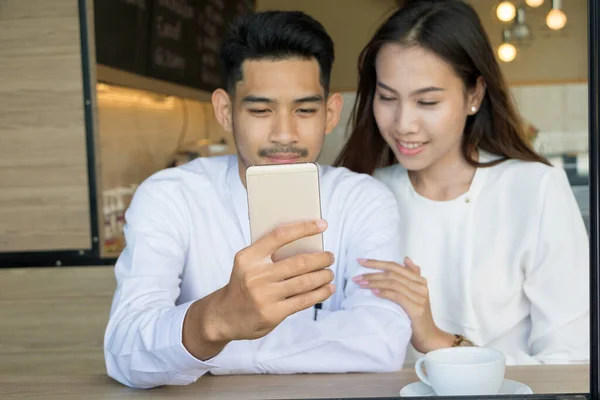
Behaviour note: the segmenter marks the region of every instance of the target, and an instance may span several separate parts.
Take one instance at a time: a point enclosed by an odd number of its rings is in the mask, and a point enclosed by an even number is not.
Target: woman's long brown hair
[[[383,138],[376,124],[373,111],[373,101],[376,84],[375,60],[379,51],[386,43],[395,43],[407,46],[419,46],[432,52],[450,64],[463,82],[466,89],[474,88],[479,76],[485,81],[486,89],[480,109],[475,115],[467,117],[461,149],[464,157],[472,165],[478,167],[492,166],[508,159],[538,162],[550,165],[548,161],[534,150],[526,137],[522,120],[509,93],[508,86],[503,76],[488,37],[475,10],[469,5],[460,0],[420,0],[411,2],[397,11],[387,19],[361,53],[358,61],[359,77],[357,96],[351,115],[351,133],[334,165],[346,167],[355,172],[372,174],[376,168],[392,165],[397,162],[392,151]],[[473,151],[479,148],[500,157],[493,162],[481,163],[473,159]]]

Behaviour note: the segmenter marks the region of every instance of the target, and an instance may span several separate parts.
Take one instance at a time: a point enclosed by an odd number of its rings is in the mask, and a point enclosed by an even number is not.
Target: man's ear
[[[343,99],[340,93],[334,93],[329,96],[327,100],[326,106],[327,114],[325,134],[331,133],[339,123],[341,113],[343,106]]]
[[[219,123],[226,132],[232,132],[233,129],[232,116],[233,107],[231,99],[229,95],[224,89],[218,89],[213,92],[212,97],[212,102],[215,115],[216,118]]]

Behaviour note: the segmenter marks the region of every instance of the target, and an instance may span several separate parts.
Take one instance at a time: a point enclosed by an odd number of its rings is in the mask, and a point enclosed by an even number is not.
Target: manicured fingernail
[[[357,283],[361,286],[366,286],[370,283],[366,280],[363,280]]]
[[[364,263],[367,262],[367,259],[360,258],[356,260],[360,263]]]
[[[372,294],[373,292],[376,296],[377,295],[381,292],[377,289],[372,289]]]
[[[334,294],[336,290],[336,286],[334,284],[330,284],[329,287],[332,294]]]
[[[351,279],[355,282],[358,282],[362,280],[364,278],[362,277],[364,276],[361,275],[357,276]]]
[[[317,221],[317,225],[320,229],[324,229],[327,228],[327,223],[326,221],[321,219]]]

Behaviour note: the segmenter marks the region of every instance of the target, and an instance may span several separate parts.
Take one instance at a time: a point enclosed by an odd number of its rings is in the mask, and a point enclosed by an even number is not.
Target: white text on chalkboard
[[[127,4],[136,6],[141,10],[146,10],[146,0],[122,0],[123,2]]]
[[[163,16],[157,16],[156,29],[158,37],[163,38],[167,38],[179,41],[181,40],[181,20],[177,21],[175,24],[171,24],[165,21],[164,20]]]
[[[223,15],[217,10],[215,10],[210,4],[205,7],[205,14],[207,18],[218,25],[222,25],[225,23]]]
[[[187,0],[158,0],[158,4],[163,7],[168,9],[178,15],[186,19],[192,19],[194,16],[194,9],[188,5]]]
[[[205,53],[206,54],[202,54],[201,59],[202,57],[202,63],[206,66],[208,66],[212,68],[216,68],[218,62],[217,58],[215,54]]]
[[[183,74],[186,64],[185,58],[171,52],[167,49],[163,49],[162,47],[157,47],[154,52],[154,64],[157,66],[180,71]]]
[[[225,7],[225,0],[209,0],[210,4],[211,3],[221,10],[223,10]]]
[[[221,40],[218,38],[214,38],[204,37],[204,48],[215,52],[219,52],[219,49],[221,44]]]
[[[207,22],[204,23],[203,28],[205,33],[210,36],[217,36],[218,34],[217,27],[213,24],[207,21]]]

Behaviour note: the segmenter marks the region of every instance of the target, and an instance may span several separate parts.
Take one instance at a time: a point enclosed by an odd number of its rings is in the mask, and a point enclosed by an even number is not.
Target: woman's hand
[[[359,260],[360,264],[364,267],[383,271],[355,277],[353,281],[362,287],[370,289],[373,293],[379,297],[385,298],[396,303],[402,307],[411,319],[413,332],[411,342],[417,351],[424,353],[440,348],[452,347],[455,336],[437,328],[433,319],[430,306],[427,282],[421,275],[420,268],[407,257],[403,266],[396,263],[371,260]]]

